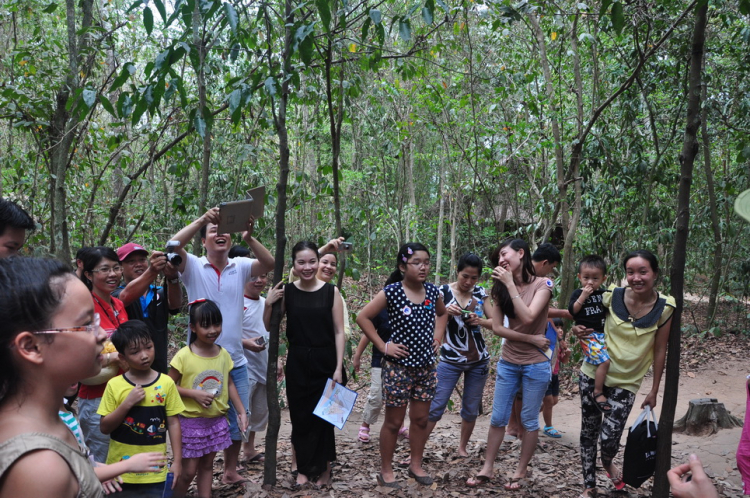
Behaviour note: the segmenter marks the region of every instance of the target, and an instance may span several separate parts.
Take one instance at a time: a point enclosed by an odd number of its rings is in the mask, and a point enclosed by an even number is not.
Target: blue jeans
[[[238,367],[233,368],[230,373],[232,379],[239,394],[239,399],[246,403],[249,397],[250,386],[246,364]],[[227,415],[229,426],[230,436],[233,441],[242,441],[242,436],[237,419],[237,411],[230,398],[229,409]],[[243,414],[244,412],[247,407],[243,407]]]
[[[497,374],[493,404],[493,410],[490,423],[492,427],[505,427],[508,423],[512,409],[513,401],[517,392],[521,389],[523,397],[523,402],[521,414],[521,422],[526,431],[535,431],[539,429],[538,416],[543,399],[551,378],[551,369],[549,361],[526,365],[514,364],[501,359],[497,365]]]
[[[436,392],[431,404],[428,418],[430,422],[436,422],[441,419],[454,389],[457,384],[462,373],[464,374],[464,387],[461,402],[461,419],[468,422],[474,422],[478,416],[481,404],[483,391],[489,374],[488,360],[468,364],[464,363],[453,363],[441,360],[437,367],[437,385]]]

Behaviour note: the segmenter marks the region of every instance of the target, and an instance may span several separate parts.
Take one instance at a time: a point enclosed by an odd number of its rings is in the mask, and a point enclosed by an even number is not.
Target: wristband
[[[577,300],[577,301],[575,302],[581,306],[585,305],[584,304]]]
[[[512,297],[512,300],[518,298],[522,297],[519,295],[521,294],[517,294],[517,295]]]
[[[180,277],[172,279],[167,279],[167,282],[170,284],[175,284],[179,283],[180,279],[178,278]]]

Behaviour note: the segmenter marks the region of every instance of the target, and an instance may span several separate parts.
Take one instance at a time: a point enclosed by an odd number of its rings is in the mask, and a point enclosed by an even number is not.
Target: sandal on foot
[[[481,486],[491,481],[491,477],[485,475],[477,474],[471,480],[467,480],[466,483],[467,486],[473,488]]]
[[[517,478],[513,477],[504,485],[504,489],[510,491],[518,491],[526,486],[525,478]]]
[[[549,437],[556,438],[561,438],[562,436],[560,432],[552,426],[545,426],[543,430],[543,433]]]
[[[401,439],[409,440],[409,435],[408,428],[406,427],[402,427],[398,432],[397,436]]]
[[[368,427],[363,426],[359,427],[358,440],[364,443],[369,443],[370,441],[370,434],[369,436],[370,428]]]
[[[414,473],[410,468],[408,472],[409,477],[414,478],[417,483],[421,485],[424,485],[429,486],[433,484],[433,478],[428,475],[423,476],[419,476]]]
[[[608,471],[606,474],[608,478],[609,478],[616,490],[622,490],[626,485],[622,479],[622,474],[620,470],[618,473],[614,475],[610,475]]]
[[[394,481],[390,482],[386,482],[382,476],[382,474],[378,474],[377,476],[377,480],[378,486],[387,488],[396,489],[401,489],[401,485],[398,482]]]
[[[607,415],[611,412],[612,408],[611,404],[607,401],[597,401],[597,397],[604,396],[603,392],[598,393],[594,392],[591,397],[595,405],[600,412]]]

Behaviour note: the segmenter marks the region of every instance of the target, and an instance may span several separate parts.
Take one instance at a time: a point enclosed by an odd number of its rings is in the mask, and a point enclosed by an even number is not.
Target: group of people
[[[330,283],[337,264],[338,238],[320,249],[309,241],[292,247],[292,282],[282,282],[261,297],[275,258],[253,235],[252,217],[242,237],[248,248],[232,248],[230,235],[218,233],[219,212],[215,207],[176,234],[171,256],[129,242],[116,250],[103,247],[85,248],[77,254],[75,272],[55,260],[14,257],[0,262],[0,496],[96,496],[115,491],[131,496],[160,496],[167,480],[167,436],[172,447],[173,496],[184,496],[196,475],[198,496],[210,497],[214,454],[224,451],[224,483],[243,482],[238,470],[242,450],[246,461],[263,460],[253,437],[266,425],[267,334],[273,305],[280,300],[288,343],[285,372],[292,431],[293,469],[297,484],[330,485],[336,453],[333,426],[312,413],[330,378],[345,385],[344,350],[349,315],[338,289]],[[492,480],[495,460],[508,427],[522,439],[519,463],[504,485],[510,491],[524,487],[538,439],[540,410],[544,415],[546,435],[558,436],[550,417],[559,392],[554,374],[568,353],[561,329],[550,321],[568,317],[585,354],[579,381],[582,416],[580,444],[585,497],[596,495],[597,441],[601,442],[601,464],[616,490],[625,487],[620,469],[613,463],[625,425],[646,372],[653,366],[653,383],[642,405],[656,407],[674,301],[656,290],[659,273],[657,257],[645,250],[632,252],[622,261],[628,286],[603,289],[607,265],[597,256],[586,256],[579,265],[581,288],[573,294],[567,310],[549,307],[555,285],[547,276],[561,259],[558,251],[546,243],[533,254],[525,240],[509,238],[493,252],[490,294],[478,284],[485,263],[471,253],[459,259],[456,281],[439,287],[427,282],[431,263],[429,250],[419,242],[400,246],[394,269],[385,286],[356,316],[364,336],[353,359],[357,369],[366,343],[373,343],[374,378],[358,439],[367,443],[382,403],[386,410],[379,436],[381,466],[376,479],[380,487],[400,488],[392,463],[398,437],[409,437],[408,475],[423,486],[434,482],[422,463],[426,441],[442,416],[462,373],[464,377],[458,454],[466,457],[492,360],[481,329],[490,330],[505,341],[497,364],[493,404],[483,466],[465,485],[478,487]],[[0,257],[16,254],[33,223],[18,206],[0,199]],[[189,322],[187,345],[168,359],[167,320],[182,307],[182,285],[187,291]],[[694,460],[670,473],[678,497],[711,482],[700,475]],[[199,232],[206,255],[199,258],[184,251],[185,245]],[[692,484],[683,478],[690,470],[695,478]],[[158,275],[164,275],[164,287],[156,285]],[[33,479],[45,467],[45,480]],[[77,394],[77,414],[71,407]],[[403,427],[408,409],[409,428]]]

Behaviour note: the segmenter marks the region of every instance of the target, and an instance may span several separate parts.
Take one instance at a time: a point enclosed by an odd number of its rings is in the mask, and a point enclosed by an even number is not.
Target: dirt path
[[[564,434],[561,439],[540,438],[547,451],[537,451],[531,463],[535,471],[528,488],[516,493],[506,492],[502,487],[506,475],[512,471],[518,456],[518,443],[505,443],[496,464],[495,481],[480,490],[466,488],[464,480],[480,469],[490,416],[484,415],[478,419],[471,445],[471,455],[468,459],[459,458],[456,449],[460,420],[457,406],[442,419],[427,444],[425,468],[437,478],[433,488],[421,488],[412,482],[404,491],[390,496],[432,496],[436,497],[493,496],[576,497],[580,492],[580,466],[578,458],[578,436],[580,428],[579,400],[576,393],[564,393],[554,412],[554,426]],[[256,464],[246,473],[251,480],[245,496],[355,496],[360,498],[382,496],[376,489],[375,478],[379,463],[378,442],[379,423],[372,428],[373,441],[365,446],[356,439],[362,412],[353,413],[343,431],[337,433],[338,461],[333,489],[326,491],[294,491],[291,486],[288,412],[284,411],[279,445],[278,486],[267,492],[260,488],[262,466]],[[715,397],[734,415],[744,419],[746,397],[744,388],[748,365],[741,351],[724,350],[720,358],[710,359],[710,352],[697,353],[690,358],[699,358],[682,371],[676,412],[678,419],[686,412],[691,398]],[[741,482],[735,461],[735,453],[742,428],[724,429],[710,437],[693,437],[680,434],[674,434],[673,463],[685,461],[689,453],[698,453],[718,486],[722,496],[741,497]],[[650,496],[650,482],[640,489],[624,493],[613,493],[612,496]],[[603,473],[599,472],[600,497],[612,490]],[[402,442],[397,451],[397,460],[408,457],[408,442]],[[217,496],[242,496],[242,490],[222,489]],[[639,394],[629,424],[636,418],[645,394]],[[646,377],[641,391],[647,391],[652,378]],[[406,471],[402,470],[398,479],[407,484]],[[367,396],[363,388],[359,397]]]

